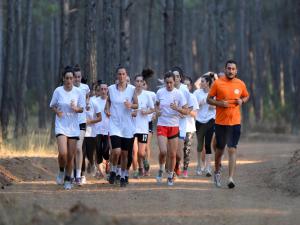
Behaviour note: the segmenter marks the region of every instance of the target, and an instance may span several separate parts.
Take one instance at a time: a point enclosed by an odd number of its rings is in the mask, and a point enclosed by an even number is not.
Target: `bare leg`
[[[235,173],[236,165],[236,148],[228,148],[229,165],[229,178],[233,179],[234,173]]]
[[[75,156],[77,140],[73,139],[68,139],[67,146],[68,144],[67,160],[66,171],[66,175],[70,177],[73,169],[74,158]]]

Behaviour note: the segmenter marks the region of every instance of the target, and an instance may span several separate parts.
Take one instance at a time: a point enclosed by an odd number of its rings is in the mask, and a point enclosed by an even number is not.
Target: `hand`
[[[156,117],[156,113],[153,113],[152,116],[151,120],[154,121],[155,121]]]
[[[124,104],[127,109],[131,109],[131,104],[132,106],[131,102],[127,101],[129,100],[127,98],[124,102]]]
[[[60,119],[63,115],[63,112],[57,110],[56,113],[56,114]]]
[[[236,104],[241,106],[243,104],[243,100],[241,99],[237,99],[236,102]]]
[[[170,104],[171,109],[175,110],[176,112],[178,109],[176,102],[174,100],[174,102]]]
[[[70,105],[74,112],[75,111],[76,113],[77,109],[77,108],[75,104],[75,100],[72,99]]]
[[[87,119],[86,122],[87,126],[88,125],[92,124],[91,121],[92,120]]]
[[[109,118],[111,115],[110,111],[106,110],[104,111],[107,117]]]
[[[229,107],[229,103],[228,102],[224,100],[220,100],[219,103],[220,103],[220,107],[228,108]]]
[[[161,116],[162,113],[161,113],[160,109],[156,109],[155,112],[157,117]]]
[[[141,113],[143,116],[148,115],[148,111],[146,109],[142,109],[141,112]]]

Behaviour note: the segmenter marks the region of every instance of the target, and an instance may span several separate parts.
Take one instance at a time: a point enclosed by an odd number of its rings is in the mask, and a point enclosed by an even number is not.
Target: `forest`
[[[49,102],[54,89],[60,84],[62,68],[67,65],[79,64],[89,85],[100,80],[110,83],[114,82],[116,69],[119,64],[126,66],[131,77],[141,72],[143,68],[152,68],[155,72],[151,85],[152,90],[156,91],[158,79],[173,66],[180,66],[185,74],[194,80],[208,71],[221,72],[227,59],[235,59],[238,63],[238,77],[245,82],[251,95],[250,101],[242,108],[244,132],[265,132],[298,134],[300,126],[300,108],[299,104],[300,88],[300,77],[297,73],[297,67],[300,63],[300,1],[294,0],[178,0],[0,0],[0,93],[1,143],[34,133],[47,131],[50,139],[53,128],[53,114],[49,108]]]

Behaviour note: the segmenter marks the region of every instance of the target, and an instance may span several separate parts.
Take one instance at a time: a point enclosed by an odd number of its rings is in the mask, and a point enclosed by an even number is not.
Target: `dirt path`
[[[299,224],[300,218],[300,196],[296,197],[277,189],[269,183],[269,177],[273,168],[279,168],[287,163],[293,152],[300,147],[300,143],[250,143],[242,142],[239,147],[237,175],[237,188],[233,190],[226,189],[227,166],[225,160],[224,183],[223,188],[216,189],[209,178],[194,176],[195,164],[193,160],[189,179],[178,179],[173,187],[169,187],[164,183],[160,185],[156,184],[154,176],[157,170],[153,165],[152,170],[152,177],[136,180],[131,179],[127,188],[121,189],[116,186],[110,186],[103,180],[91,179],[86,186],[69,191],[65,191],[54,183],[54,179],[57,165],[55,157],[41,158],[24,158],[0,159],[0,166],[17,178],[24,181],[0,189],[0,224],[50,224],[59,221],[63,224],[100,224],[187,224],[228,224],[253,225],[262,224],[266,225]],[[156,163],[157,154],[153,153],[152,164]],[[75,210],[68,210],[76,204]]]

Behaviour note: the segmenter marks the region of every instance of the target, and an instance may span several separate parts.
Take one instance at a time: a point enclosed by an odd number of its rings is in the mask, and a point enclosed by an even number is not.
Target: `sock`
[[[168,178],[173,178],[173,172],[169,172],[168,174]]]
[[[121,170],[121,178],[124,178],[125,180],[125,170]]]
[[[81,176],[81,169],[76,169],[76,178],[80,178]],[[72,175],[71,176],[72,178]],[[73,176],[74,176],[74,175],[73,174]]]
[[[117,175],[120,175],[121,177],[121,168],[117,168]]]
[[[159,164],[159,170],[163,171],[164,169],[164,164]]]
[[[59,167],[59,171],[62,172],[64,172],[64,167]]]
[[[72,170],[70,178],[71,177],[73,180],[74,176],[74,170]]]
[[[64,180],[67,181],[71,181],[71,177],[66,175]]]
[[[128,177],[128,170],[125,170],[125,176]]]
[[[117,170],[117,166],[112,166],[111,168],[111,172],[115,172],[115,174]]]

